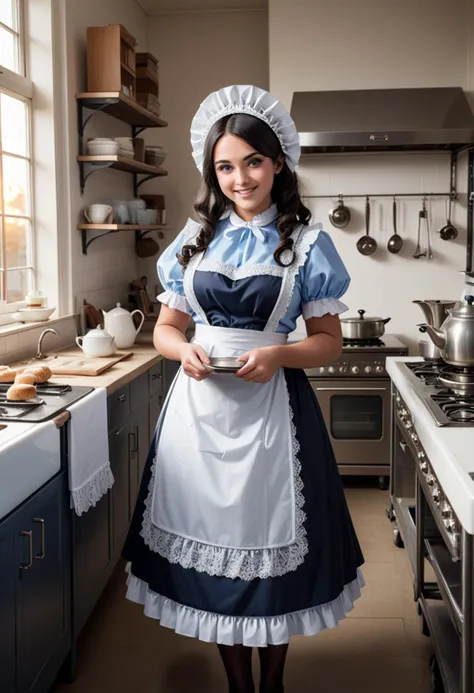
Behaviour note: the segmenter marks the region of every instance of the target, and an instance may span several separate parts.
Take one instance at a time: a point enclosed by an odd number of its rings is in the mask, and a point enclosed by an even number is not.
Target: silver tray
[[[236,358],[230,357],[210,357],[210,364],[202,363],[207,369],[222,373],[235,373],[243,367],[245,363],[238,362]]]

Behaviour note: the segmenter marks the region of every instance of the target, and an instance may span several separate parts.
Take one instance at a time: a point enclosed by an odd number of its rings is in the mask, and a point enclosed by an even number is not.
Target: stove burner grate
[[[378,347],[382,347],[386,344],[380,339],[349,339],[345,338],[343,341],[343,347],[371,347],[373,346]]]

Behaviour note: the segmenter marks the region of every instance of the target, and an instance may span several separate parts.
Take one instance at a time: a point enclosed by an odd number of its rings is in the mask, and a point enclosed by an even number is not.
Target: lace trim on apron
[[[281,277],[284,275],[285,268],[277,265],[265,264],[248,265],[238,268],[230,264],[227,264],[217,260],[209,259],[204,258],[199,265],[199,271],[216,272],[225,276],[234,281],[255,276],[262,276],[267,275]]]
[[[304,510],[303,482],[300,477],[301,465],[297,456],[300,448],[293,422],[293,413],[290,406],[290,422],[291,428],[296,515],[295,520],[295,542],[287,547],[272,549],[244,550],[213,546],[172,534],[157,527],[152,520],[151,509],[155,479],[156,461],[154,461],[140,534],[149,548],[172,563],[214,576],[221,576],[233,579],[237,578],[247,581],[281,576],[289,572],[295,571],[303,562],[308,550],[308,544],[304,524],[306,517]]]
[[[276,332],[279,323],[285,315],[290,305],[293,294],[296,278],[300,268],[304,265],[309,251],[311,247],[317,239],[319,232],[322,228],[322,224],[319,223],[309,227],[305,227],[301,226],[293,232],[292,236],[294,241],[294,250],[296,257],[295,262],[288,267],[283,279],[279,296],[264,331]],[[281,260],[285,263],[291,261],[291,251],[286,250]]]

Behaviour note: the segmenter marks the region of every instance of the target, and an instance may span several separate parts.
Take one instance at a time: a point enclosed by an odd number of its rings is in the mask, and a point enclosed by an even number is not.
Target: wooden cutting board
[[[127,352],[116,352],[113,356],[97,358],[84,356],[76,354],[65,354],[61,353],[56,356],[51,356],[41,361],[36,362],[36,365],[47,365],[51,370],[53,375],[97,376],[110,368],[119,362],[129,358],[134,354],[128,350]]]

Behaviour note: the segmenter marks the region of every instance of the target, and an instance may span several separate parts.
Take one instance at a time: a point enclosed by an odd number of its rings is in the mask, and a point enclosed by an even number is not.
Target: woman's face
[[[234,205],[235,210],[240,217],[247,221],[260,214],[270,207],[272,203],[271,194],[275,175],[281,171],[283,164],[279,162],[275,163],[271,158],[261,155],[244,140],[231,134],[225,134],[219,140],[214,149],[214,166],[218,182],[223,193]]]

